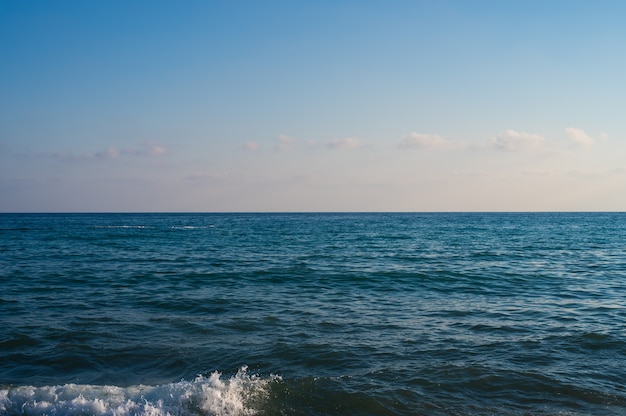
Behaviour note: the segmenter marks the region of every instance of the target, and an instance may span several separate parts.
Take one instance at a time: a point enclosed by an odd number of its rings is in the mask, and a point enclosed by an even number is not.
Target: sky
[[[561,0],[313,1],[71,1],[3,0],[0,4],[0,212],[110,212],[529,211],[626,211],[626,2]]]

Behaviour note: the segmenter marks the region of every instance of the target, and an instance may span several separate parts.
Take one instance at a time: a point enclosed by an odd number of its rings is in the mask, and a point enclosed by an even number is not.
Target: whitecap
[[[36,416],[53,415],[66,416],[83,415],[114,416],[137,415],[147,416],[202,415],[229,416],[250,415],[257,413],[256,407],[268,396],[268,384],[279,379],[276,375],[265,378],[255,375],[248,375],[246,367],[242,367],[237,374],[228,379],[222,379],[221,373],[215,372],[208,376],[198,376],[194,380],[154,386],[138,385],[128,387],[69,384],[42,387],[24,386],[0,387],[0,413],[7,415],[28,415]]]

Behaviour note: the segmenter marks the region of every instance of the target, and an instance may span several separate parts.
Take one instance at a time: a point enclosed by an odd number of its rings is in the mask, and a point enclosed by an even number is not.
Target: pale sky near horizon
[[[305,211],[626,211],[626,2],[558,0],[494,1],[30,1],[0,1],[0,212]]]

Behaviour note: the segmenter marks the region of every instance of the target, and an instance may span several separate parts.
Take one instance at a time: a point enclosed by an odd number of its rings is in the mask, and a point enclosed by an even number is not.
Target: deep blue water
[[[210,414],[227,415],[626,415],[626,213],[559,213],[323,214],[0,214],[0,414],[21,415],[166,415]]]

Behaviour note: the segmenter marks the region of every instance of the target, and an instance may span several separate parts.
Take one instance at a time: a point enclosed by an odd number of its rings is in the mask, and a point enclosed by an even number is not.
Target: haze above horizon
[[[110,1],[106,2],[6,0],[0,4],[0,212],[323,212],[626,211],[626,128],[623,121],[626,97],[623,69],[626,65],[626,3],[619,1],[409,1],[226,2]]]

